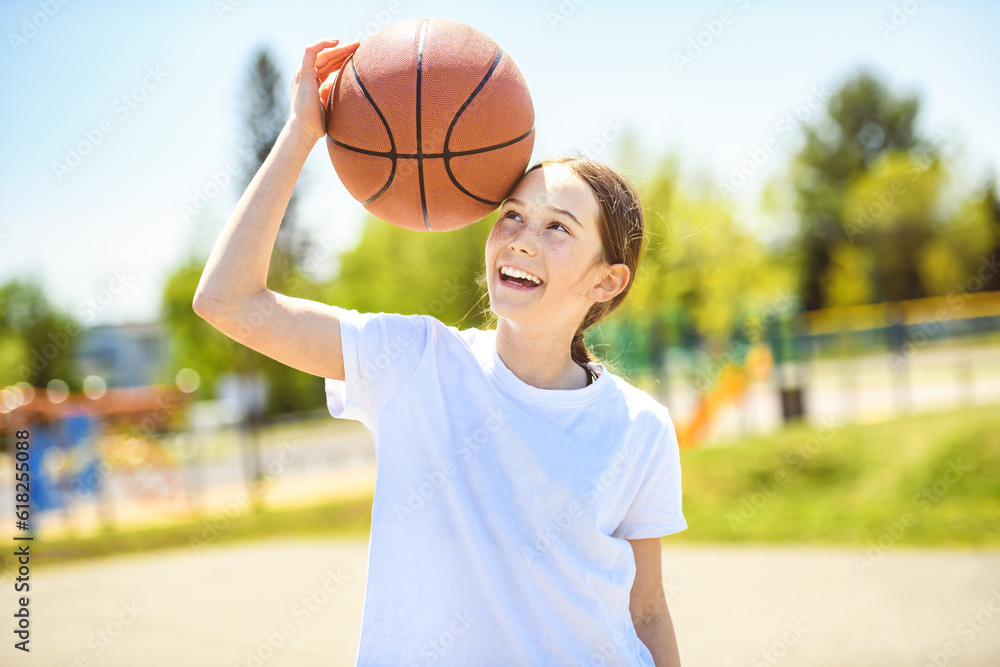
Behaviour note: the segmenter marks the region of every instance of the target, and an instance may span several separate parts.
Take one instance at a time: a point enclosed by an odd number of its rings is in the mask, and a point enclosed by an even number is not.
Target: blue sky
[[[288,87],[306,44],[327,37],[349,42],[384,23],[416,17],[440,17],[466,23],[488,34],[513,57],[529,85],[535,106],[536,138],[533,159],[587,147],[613,163],[615,142],[601,154],[598,139],[626,126],[641,135],[646,155],[634,164],[616,166],[638,181],[650,162],[674,150],[692,183],[716,183],[770,139],[778,149],[738,193],[739,204],[751,219],[760,187],[785,164],[798,145],[780,123],[799,116],[814,120],[810,94],[830,92],[860,67],[872,68],[897,93],[918,92],[923,103],[918,125],[927,136],[948,127],[960,138],[947,156],[969,188],[1000,165],[1000,93],[995,74],[1000,58],[1000,3],[986,1],[809,3],[786,1],[643,2],[592,0],[486,2],[193,0],[172,2],[5,1],[0,5],[2,106],[0,180],[0,282],[18,276],[40,279],[53,301],[88,324],[150,321],[158,316],[160,292],[167,272],[191,250],[207,254],[240,194],[234,183],[216,189],[229,162],[239,157],[239,92],[252,52],[262,44],[273,48]],[[309,159],[299,183],[301,220],[317,237],[318,278],[330,274],[330,256],[354,243],[365,211],[343,188],[320,141]],[[691,62],[678,64],[678,56],[700,39],[703,45]],[[197,216],[183,214],[199,203],[198,195],[210,195]],[[87,153],[76,161],[67,153],[82,142]],[[756,222],[766,236],[768,220]]]

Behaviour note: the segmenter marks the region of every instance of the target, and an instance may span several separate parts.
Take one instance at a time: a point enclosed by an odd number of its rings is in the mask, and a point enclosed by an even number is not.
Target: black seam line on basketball
[[[473,194],[460,185],[454,176],[451,170],[449,160],[451,158],[445,158],[445,164],[446,170],[455,187],[465,194],[465,195],[482,203],[495,207],[500,205],[503,201],[491,201]],[[534,132],[533,126],[529,131],[520,137],[505,144],[506,145],[513,144],[526,138]]]
[[[426,229],[431,232],[427,208],[423,168],[423,162],[421,138],[421,89],[422,67],[423,49],[426,30],[430,19],[426,19],[422,25],[419,39],[416,84],[416,133],[418,176],[422,211]]]
[[[469,96],[465,102],[454,116],[447,131],[444,143],[444,151],[446,155],[449,153],[450,138],[457,122],[465,110],[491,77],[501,60],[504,53],[502,49],[498,49],[498,53],[493,63],[479,84]],[[467,196],[486,204],[496,206],[499,202],[495,204],[473,194],[463,187],[455,177],[450,165],[451,156],[446,156],[444,160],[444,165],[447,173],[450,179],[456,188]]]
[[[434,159],[465,156],[465,155],[478,154],[508,146],[523,140],[533,133],[533,127],[528,131],[515,139],[499,144],[474,150],[435,154],[423,154],[423,159]],[[339,147],[362,154],[380,157],[400,159],[414,159],[419,157],[415,154],[391,154],[386,152],[374,151],[351,146],[335,140],[328,136],[327,139]],[[493,201],[478,197],[458,186],[466,195],[481,202],[495,207],[500,205],[503,201]]]
[[[525,133],[514,139],[497,144],[475,149],[459,151],[450,151],[446,153],[421,153],[423,159],[459,157],[487,152],[508,146],[523,140],[533,133],[534,127]],[[326,139],[341,148],[361,154],[379,157],[403,159],[416,159],[419,155],[406,153],[396,153],[389,151],[379,151],[361,148],[344,143],[334,139],[328,135]]]
[[[389,125],[381,111],[363,83],[362,79],[357,71],[352,54],[351,63],[352,71],[359,86],[365,96],[378,115],[384,126],[390,142],[390,154],[386,156],[391,158],[392,162],[390,174],[386,182],[379,191],[369,198],[361,203],[365,206],[373,202],[381,196],[389,187],[393,180],[397,163],[394,139]],[[339,145],[341,144],[328,135],[327,136],[328,140],[333,140],[335,144]]]

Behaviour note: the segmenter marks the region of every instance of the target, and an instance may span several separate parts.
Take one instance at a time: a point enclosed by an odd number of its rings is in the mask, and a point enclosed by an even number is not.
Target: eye
[[[511,218],[514,216],[520,217],[520,215],[515,209],[510,209],[503,214],[503,218]],[[567,227],[561,223],[557,222],[553,222],[550,226],[550,228],[554,225],[561,227],[566,233],[570,233]]]

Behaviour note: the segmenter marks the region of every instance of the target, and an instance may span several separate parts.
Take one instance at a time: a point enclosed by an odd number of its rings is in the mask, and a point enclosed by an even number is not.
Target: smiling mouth
[[[536,284],[530,280],[507,276],[501,272],[499,268],[497,270],[497,275],[501,283],[507,286],[515,289],[528,290],[534,289],[542,286],[545,283]]]

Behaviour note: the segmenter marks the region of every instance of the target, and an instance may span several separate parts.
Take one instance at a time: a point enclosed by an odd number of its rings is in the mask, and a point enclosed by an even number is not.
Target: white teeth
[[[537,285],[542,283],[538,277],[524,271],[505,266],[502,266],[500,270],[502,274],[514,277],[531,280],[533,282]]]

